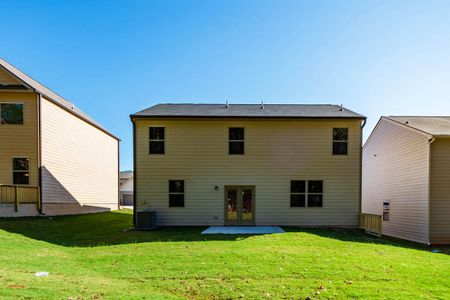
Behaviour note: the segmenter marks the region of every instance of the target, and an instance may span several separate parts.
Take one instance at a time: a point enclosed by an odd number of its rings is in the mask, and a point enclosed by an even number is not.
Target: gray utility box
[[[156,229],[156,211],[146,210],[142,210],[144,211],[138,211],[136,214],[136,229],[139,230],[151,230]]]

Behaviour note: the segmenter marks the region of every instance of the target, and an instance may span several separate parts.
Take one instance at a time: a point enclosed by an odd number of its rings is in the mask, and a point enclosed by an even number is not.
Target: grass
[[[52,218],[0,219],[0,299],[25,299],[195,299],[306,299],[356,299],[411,299],[418,298],[450,299],[450,248],[440,248],[444,253],[431,253],[428,247],[396,240],[378,239],[357,231],[284,228],[287,234],[251,236],[204,236],[199,234],[203,228],[173,228],[147,232],[127,231],[131,226],[131,212],[125,211],[79,216],[72,216]],[[50,273],[48,277],[37,277],[33,274],[39,271],[46,271]]]

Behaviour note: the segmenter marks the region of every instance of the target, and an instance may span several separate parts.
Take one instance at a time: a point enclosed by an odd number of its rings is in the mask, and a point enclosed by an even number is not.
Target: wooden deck
[[[382,216],[380,215],[361,213],[359,217],[359,228],[365,230],[367,233],[372,234],[377,236],[381,236],[382,234]]]
[[[31,186],[9,185],[0,185],[0,204],[15,204],[15,211],[17,212],[20,204],[36,204],[39,211],[41,206],[40,197],[40,188],[36,186]]]

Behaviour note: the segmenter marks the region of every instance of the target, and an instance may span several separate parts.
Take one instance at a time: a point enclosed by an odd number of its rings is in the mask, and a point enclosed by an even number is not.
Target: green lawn
[[[342,299],[346,298],[407,299],[427,298],[450,299],[450,248],[440,248],[444,253],[430,253],[431,248],[401,241],[373,238],[358,231],[301,229],[286,228],[287,234],[254,236],[203,236],[199,234],[203,228],[175,228],[146,232],[126,231],[132,226],[131,212],[113,212],[100,214],[54,218],[0,219],[0,298],[100,299],[104,298],[119,299],[236,299],[240,298],[251,299]],[[37,271],[46,271],[50,273],[48,277],[34,277]]]

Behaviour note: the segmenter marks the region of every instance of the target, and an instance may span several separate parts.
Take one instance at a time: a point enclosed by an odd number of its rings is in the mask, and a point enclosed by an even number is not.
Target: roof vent
[[[262,100],[260,108],[263,109],[264,109],[264,102]]]
[[[74,104],[71,104],[71,109],[74,110],[75,108]]]
[[[226,108],[227,108],[231,107],[229,105],[228,99],[226,102]]]
[[[343,111],[343,104],[341,103],[339,111]]]
[[[405,121],[405,124],[409,124],[409,121]]]

